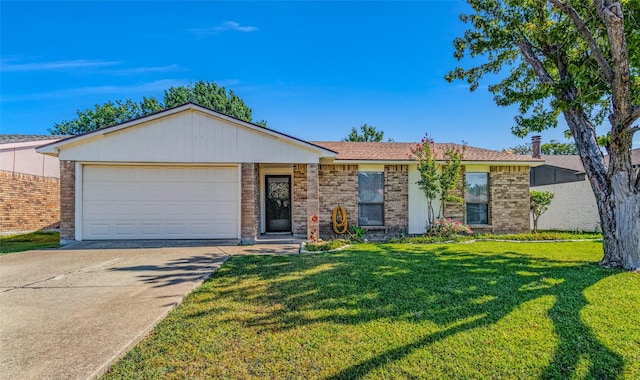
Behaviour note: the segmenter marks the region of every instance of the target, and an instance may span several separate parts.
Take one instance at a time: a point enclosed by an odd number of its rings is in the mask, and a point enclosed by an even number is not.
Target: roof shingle
[[[318,145],[338,153],[337,160],[372,161],[402,161],[413,160],[411,150],[418,143],[384,142],[312,142],[313,144]],[[464,161],[500,161],[523,162],[530,162],[543,163],[542,159],[535,159],[530,156],[516,155],[503,152],[468,146],[466,146],[464,157]],[[458,148],[462,148],[461,144],[452,144],[434,143],[434,150],[438,160],[444,160],[444,152],[447,146],[452,146]]]
[[[0,134],[0,144],[18,143],[34,141],[42,141],[46,140],[61,139],[67,136],[40,135],[35,135],[13,134]]]

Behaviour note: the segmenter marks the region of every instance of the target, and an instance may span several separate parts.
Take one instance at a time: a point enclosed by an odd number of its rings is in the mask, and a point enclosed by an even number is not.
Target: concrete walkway
[[[0,256],[0,379],[80,379],[95,378],[103,374],[111,364],[147,335],[154,326],[192,290],[199,285],[231,255],[258,254],[297,254],[299,244],[238,246],[212,245],[212,242],[139,242],[80,242],[61,249],[23,252]]]

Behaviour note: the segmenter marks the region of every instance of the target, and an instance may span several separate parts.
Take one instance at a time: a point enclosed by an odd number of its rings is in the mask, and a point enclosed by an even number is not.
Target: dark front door
[[[266,224],[266,232],[291,232],[291,176],[273,176],[265,176]]]

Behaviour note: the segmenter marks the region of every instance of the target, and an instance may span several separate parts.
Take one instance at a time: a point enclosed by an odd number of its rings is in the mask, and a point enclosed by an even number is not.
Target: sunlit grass
[[[233,257],[211,279],[195,291],[154,330],[152,334],[115,365],[105,378],[230,378],[234,379],[283,378],[306,379],[504,378],[517,379],[546,378],[640,378],[640,275],[597,267],[602,254],[602,243],[588,242],[526,244],[487,242],[469,244],[441,245],[361,244],[340,252],[310,255]]]
[[[0,236],[0,255],[2,254],[45,248],[55,248],[59,247],[59,233],[54,231],[38,231],[26,234]]]

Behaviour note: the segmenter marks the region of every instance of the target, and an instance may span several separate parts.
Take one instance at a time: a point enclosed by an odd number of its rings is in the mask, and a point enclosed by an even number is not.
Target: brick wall
[[[491,166],[489,177],[490,199],[490,220],[492,227],[493,233],[521,233],[530,231],[529,204],[529,195],[530,171],[529,167],[513,166]]]
[[[308,223],[307,224],[307,239],[314,239],[319,238],[319,220],[312,221],[308,219],[311,215],[319,215],[320,199],[319,176],[319,164],[307,164],[307,201],[306,214]]]
[[[332,210],[339,205],[345,207],[350,225],[357,225],[358,217],[358,165],[319,165],[319,225],[320,235],[324,238],[337,235],[333,232],[332,220]]]
[[[319,197],[320,201],[319,210],[320,235],[324,237],[337,237],[333,229],[331,217],[333,209],[339,205],[345,207],[350,226],[358,225],[358,165],[320,165],[319,174]],[[386,165],[384,169],[385,194],[384,211],[385,225],[379,229],[371,226],[371,230],[367,235],[371,237],[381,237],[408,232],[408,165]]]
[[[292,213],[292,233],[297,236],[302,236],[306,237],[307,233],[307,165],[303,164],[293,164],[292,205],[293,206]]]
[[[258,164],[250,163],[243,163],[241,166],[241,194],[242,198],[241,205],[241,239],[246,242],[251,242],[255,240],[259,234],[260,216],[260,204],[259,189],[260,185],[259,178],[259,171]]]
[[[386,165],[384,170],[384,183],[385,187],[384,192],[384,222],[387,234],[392,235],[406,234],[408,231],[408,165]]]
[[[520,233],[529,231],[529,167],[511,166],[491,166],[489,176],[489,226],[474,226],[474,231],[478,233]],[[466,222],[466,207],[464,203],[445,202],[445,217],[462,222]],[[465,170],[463,166],[457,188],[453,194],[464,198],[465,180]]]
[[[29,174],[0,171],[0,208],[2,217],[0,223],[0,231],[4,232],[15,231],[30,231],[58,227],[60,222],[60,182],[58,178],[37,176]]]
[[[75,161],[60,161],[60,213],[61,217],[60,228],[60,240],[63,241],[75,240]]]
[[[445,201],[444,213],[444,217],[448,218],[464,223],[466,222],[466,207],[464,203],[460,203],[452,202]],[[451,191],[451,195],[457,196],[464,199],[465,189],[465,177],[466,171],[464,165],[461,169],[459,178],[455,190]],[[439,211],[434,210],[437,218],[438,212]]]
[[[571,182],[533,187],[532,190],[543,191],[550,191],[554,193],[554,197],[547,211],[538,219],[538,228],[547,230],[588,231],[600,231],[600,219],[595,196],[588,179],[583,181]],[[531,228],[534,222],[531,219]]]

